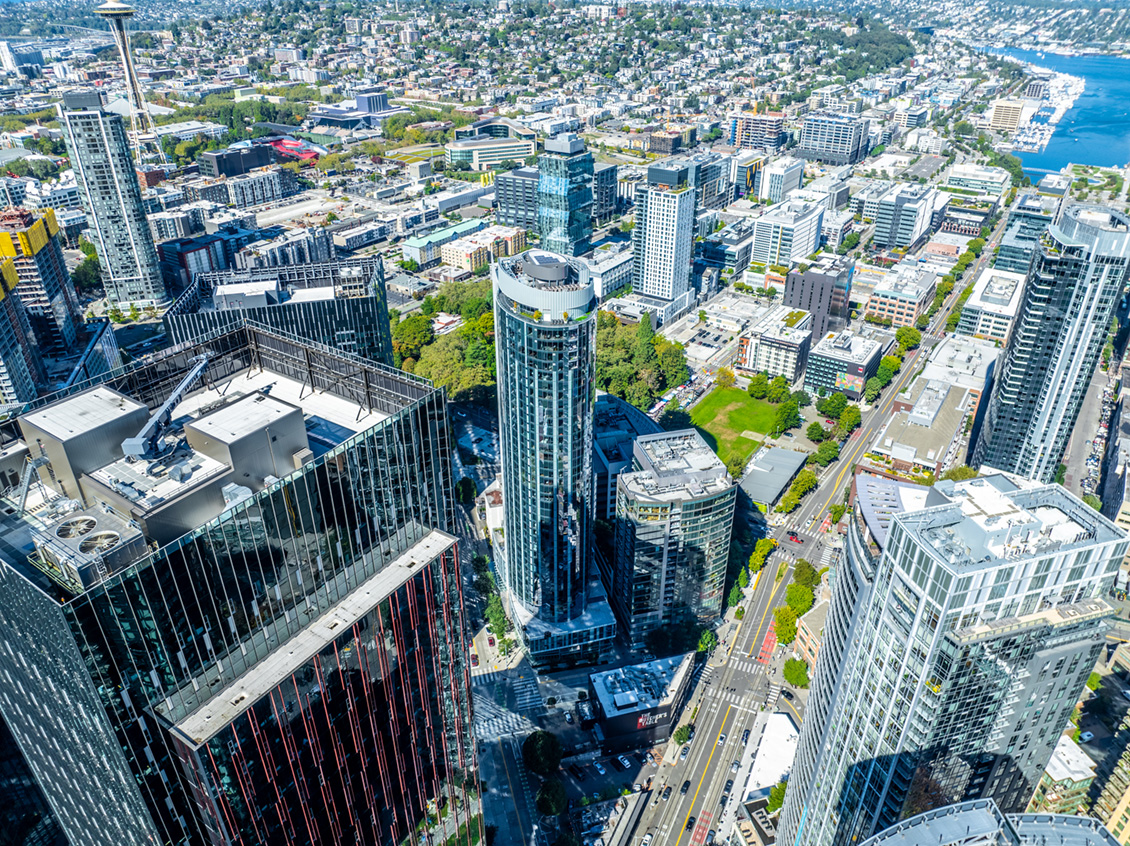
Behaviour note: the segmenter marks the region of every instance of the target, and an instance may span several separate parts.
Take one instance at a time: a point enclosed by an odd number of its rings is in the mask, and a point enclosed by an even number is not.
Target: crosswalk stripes
[[[512,685],[516,698],[516,705],[519,710],[527,713],[542,709],[544,704],[536,678],[531,675],[527,675],[515,680]]]
[[[835,562],[838,557],[838,550],[835,548],[826,546],[823,550],[820,562],[821,568],[834,566]]]
[[[523,716],[510,711],[497,703],[490,697],[481,692],[473,692],[474,720],[474,733],[477,739],[485,741],[493,740],[506,735],[522,734],[537,729],[536,725]]]
[[[472,687],[489,685],[505,677],[501,671],[489,671],[479,674],[473,674],[471,678],[471,683]]]

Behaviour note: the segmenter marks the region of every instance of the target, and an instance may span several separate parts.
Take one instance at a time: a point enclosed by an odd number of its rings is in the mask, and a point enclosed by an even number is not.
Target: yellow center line
[[[744,620],[744,616],[738,620],[738,624],[735,630],[727,652],[727,659],[731,656],[737,642]],[[761,569],[755,575],[754,581],[752,587],[751,596],[756,598],[756,593],[760,577],[765,568],[765,564],[763,564]]]
[[[718,750],[719,745],[718,740],[721,736],[726,726],[732,706],[727,706],[722,725],[713,748],[710,753],[699,782],[696,788],[694,796],[692,800],[691,808],[688,812],[676,842],[675,846],[679,846],[683,833],[685,833],[687,824],[691,816],[702,785],[707,775],[710,771],[710,765],[714,752]]]
[[[795,708],[792,703],[792,702],[782,696],[781,697],[797,717],[797,723],[798,727],[802,724],[802,719],[799,713]]]
[[[511,780],[508,767],[506,763],[506,758],[505,751],[502,744],[502,740],[500,737],[498,744],[507,781],[511,794],[520,828],[522,827],[522,817],[519,809],[515,792]]]
[[[769,602],[759,624],[751,649],[746,657],[752,657],[758,646],[761,639],[762,629],[765,623],[766,617],[772,608],[774,598],[779,588],[786,583],[786,579],[782,578],[781,582],[775,586],[771,593]],[[767,560],[766,566],[770,563]]]

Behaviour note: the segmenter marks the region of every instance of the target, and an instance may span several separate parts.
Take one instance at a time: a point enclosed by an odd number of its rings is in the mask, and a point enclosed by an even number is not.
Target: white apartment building
[[[802,260],[820,248],[824,208],[816,204],[793,200],[787,200],[779,205],[773,207],[764,215],[754,222],[754,237],[751,262],[767,265],[790,266]]]

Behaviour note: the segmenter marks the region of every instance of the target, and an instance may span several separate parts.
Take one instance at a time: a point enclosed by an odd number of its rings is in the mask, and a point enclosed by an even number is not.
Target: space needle
[[[134,8],[119,0],[108,0],[103,4],[95,9],[95,13],[107,20],[115,39],[123,65],[127,96],[130,109],[131,128],[134,139],[136,155],[140,163],[142,138],[143,134],[150,136],[162,160],[166,159],[156,134],[156,128],[151,115],[147,110],[141,85],[134,65],[125,23],[136,13]]]

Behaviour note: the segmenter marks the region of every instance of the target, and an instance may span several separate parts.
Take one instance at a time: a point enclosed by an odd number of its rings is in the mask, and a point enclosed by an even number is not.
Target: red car
[[[473,668],[479,666],[479,658],[477,653],[472,652],[470,656],[471,661],[471,665]]]
[[[488,646],[493,648],[495,645],[495,638],[492,636],[488,636]]]

